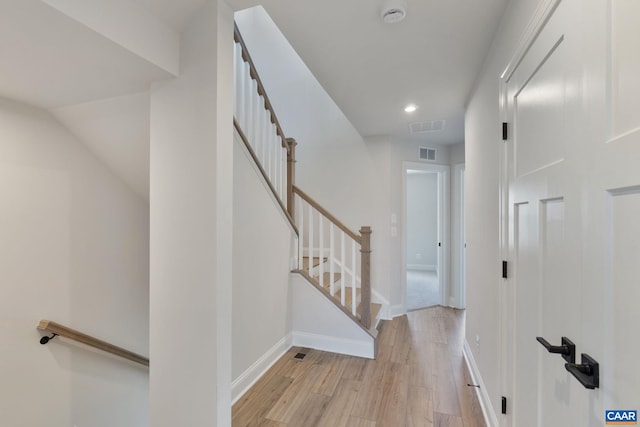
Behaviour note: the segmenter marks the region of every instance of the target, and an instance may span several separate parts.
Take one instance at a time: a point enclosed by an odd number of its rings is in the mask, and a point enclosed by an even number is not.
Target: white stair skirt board
[[[463,349],[463,356],[467,365],[471,377],[472,383],[481,386],[476,389],[478,395],[478,399],[484,416],[485,424],[489,427],[498,427],[499,423],[484,383],[477,366],[468,342],[465,338]]]
[[[311,333],[294,331],[292,335],[292,345],[298,347],[303,347],[330,352],[365,358],[373,359],[374,357],[371,344],[363,341],[358,341],[331,336],[319,335]]]
[[[331,301],[318,289],[299,274],[291,273],[290,278],[292,290],[292,345],[308,347],[320,350],[367,358],[375,358],[375,339]]]
[[[235,404],[272,366],[277,361],[292,347],[292,337],[290,332],[265,353],[245,371],[237,378],[232,381],[232,404]]]

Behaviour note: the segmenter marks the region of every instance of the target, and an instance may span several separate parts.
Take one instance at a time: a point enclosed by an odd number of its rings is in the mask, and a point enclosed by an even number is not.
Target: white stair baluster
[[[252,84],[251,88],[252,92],[252,103],[251,107],[252,111],[252,123],[250,135],[251,135],[250,140],[251,145],[255,151],[257,146],[257,141],[259,133],[260,109],[259,105],[260,99],[258,92],[258,88],[256,80],[252,80]]]
[[[341,278],[340,282],[341,286],[341,303],[344,307],[345,305],[345,249],[345,233],[341,229]]]
[[[272,182],[271,159],[271,147],[273,144],[273,136],[270,132],[267,144],[265,144],[264,149],[265,162],[264,163],[264,168],[266,172],[270,182]]]
[[[280,138],[276,135],[274,139],[273,150],[273,185],[279,198],[279,173],[280,173],[279,169],[280,161],[279,163],[280,157]]]
[[[357,268],[356,263],[356,241],[352,239],[352,279],[351,283],[352,289],[352,313],[355,317],[356,313],[357,302],[356,299],[356,272]]]
[[[234,42],[234,50],[233,73],[233,85],[234,91],[233,102],[234,116],[237,120],[239,116],[239,101],[240,103],[239,95],[240,77],[240,68],[241,64],[238,60],[238,50],[239,44]]]
[[[333,296],[335,293],[335,274],[334,259],[335,255],[334,244],[334,226],[333,222],[329,222],[329,265],[330,273],[329,271],[330,290],[330,294]]]
[[[323,236],[324,228],[324,216],[319,212],[319,232],[318,236],[319,242],[319,282],[321,287],[324,287],[324,245],[324,234]]]
[[[246,138],[250,137],[249,133],[249,129],[251,121],[251,86],[250,67],[248,63],[244,62],[243,65],[243,87],[242,92],[243,96],[242,109],[242,118],[241,127],[243,131]]]
[[[313,277],[313,265],[314,255],[313,250],[314,240],[313,207],[309,204],[308,212],[309,242],[308,254],[309,258],[309,263],[308,268],[309,276]]]
[[[287,173],[286,174],[287,168],[287,151],[285,147],[281,147],[281,164],[280,191],[281,199],[286,203]],[[282,141],[281,139],[278,140]]]
[[[262,107],[264,103],[264,99],[261,95],[258,99],[258,115],[257,130],[258,128],[256,139],[255,152],[259,153],[263,145],[266,144],[266,140],[265,136],[266,134],[265,119],[265,109]],[[263,159],[260,159],[260,164],[263,165]]]
[[[299,229],[298,260],[298,267],[300,271],[304,269],[303,263],[304,253],[304,215],[303,202],[301,197],[297,197],[298,205],[298,225]]]

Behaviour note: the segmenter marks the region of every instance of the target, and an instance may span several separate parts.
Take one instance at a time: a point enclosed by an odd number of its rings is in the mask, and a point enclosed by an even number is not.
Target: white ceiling
[[[455,143],[463,141],[463,119],[465,106],[507,0],[408,0],[407,18],[396,24],[384,24],[379,17],[384,0],[299,0],[293,1],[261,0],[262,5],[321,84],[363,136],[388,134],[406,138],[426,140],[436,143]],[[445,131],[409,135],[409,122],[429,121],[446,119]],[[253,0],[228,0],[229,5],[239,10],[259,3]],[[415,103],[420,107],[411,116],[402,110],[407,103]]]
[[[400,139],[418,139],[436,143],[457,143],[463,141],[465,104],[489,46],[506,0],[408,0],[408,17],[395,25],[383,25],[379,16],[383,0],[226,0],[236,10],[262,4],[313,74],[362,135],[393,135]],[[52,0],[0,0],[0,96],[47,109],[140,194],[147,196],[149,167],[148,104],[148,88],[151,82],[172,77],[171,73],[59,11],[46,3]],[[172,31],[180,33],[190,18],[206,0],[129,0],[134,4],[141,5]],[[409,135],[409,122],[446,119],[445,131]],[[420,108],[410,116],[401,110],[408,102],[416,103]]]

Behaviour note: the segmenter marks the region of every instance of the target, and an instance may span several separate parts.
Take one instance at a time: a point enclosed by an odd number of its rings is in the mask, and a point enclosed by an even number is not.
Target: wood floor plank
[[[288,423],[302,404],[311,393],[311,388],[313,384],[317,379],[321,372],[321,368],[316,364],[308,362],[301,362],[306,364],[307,368],[307,372],[301,374],[293,380],[291,384],[282,395],[275,403],[269,412],[264,416],[268,419],[281,422]]]
[[[385,375],[389,375],[388,371],[389,363],[375,360],[369,363],[365,372],[365,377],[351,415],[361,418],[376,421],[380,410],[380,405],[383,394],[383,389],[381,386],[385,380]]]
[[[345,368],[343,371],[342,378],[345,379],[350,379],[359,381],[363,381],[365,369],[369,360],[367,359],[356,357],[348,357]]]
[[[235,427],[242,427],[254,425],[259,425],[260,421],[264,420],[266,415],[280,398],[294,380],[280,375],[269,379],[269,382],[262,387],[251,391],[245,394],[234,406],[232,424]]]
[[[380,413],[377,419],[377,424],[383,426],[403,426],[406,420],[409,382],[409,366],[405,364],[395,363],[391,363],[389,369],[385,375],[385,381],[381,400]]]
[[[376,423],[377,422],[373,421],[351,416],[349,422],[349,427],[376,427]]]
[[[347,357],[337,354],[330,354],[330,357],[325,362],[317,381],[313,386],[312,392],[319,394],[323,394],[329,396],[333,395],[335,389],[339,382],[346,367]]]
[[[432,394],[429,389],[422,387],[410,386],[409,388],[407,410],[406,427],[433,427],[434,418],[433,413],[433,405]]]
[[[361,387],[361,381],[342,379],[339,384],[327,407],[325,412],[319,420],[317,427],[349,427],[350,423],[351,413]]]
[[[458,416],[457,416],[435,412],[434,415],[434,427],[464,427],[462,419]]]
[[[378,338],[378,354],[376,360],[372,360],[340,355],[304,348],[293,347],[233,406],[233,427],[269,426],[273,427],[342,426],[348,427],[395,426],[485,427],[475,389],[465,385],[471,381],[461,352],[464,333],[464,311],[439,306],[412,312],[389,321],[381,322]],[[307,355],[301,361],[293,358],[298,351]]]
[[[310,393],[307,397],[288,420],[287,424],[291,426],[316,426],[321,417],[326,411],[330,398],[327,396],[314,393]]]
[[[434,381],[435,385],[434,392],[434,410],[441,413],[460,416],[461,414],[457,391],[454,381],[453,374],[448,356],[449,355],[448,346],[441,344],[434,344]]]

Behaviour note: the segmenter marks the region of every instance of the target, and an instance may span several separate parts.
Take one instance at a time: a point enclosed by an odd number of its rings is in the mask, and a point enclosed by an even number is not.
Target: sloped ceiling
[[[439,143],[457,143],[463,141],[463,119],[465,106],[507,0],[407,0],[407,18],[396,24],[384,24],[380,16],[384,0],[298,0],[294,1],[262,0],[262,5],[321,84],[362,135],[394,135],[400,138],[421,139]],[[409,135],[409,123],[436,120],[446,119],[445,131]],[[248,0],[228,0],[229,4],[238,9],[254,6],[259,2]],[[418,104],[418,110],[410,115],[402,110],[409,103]]]

